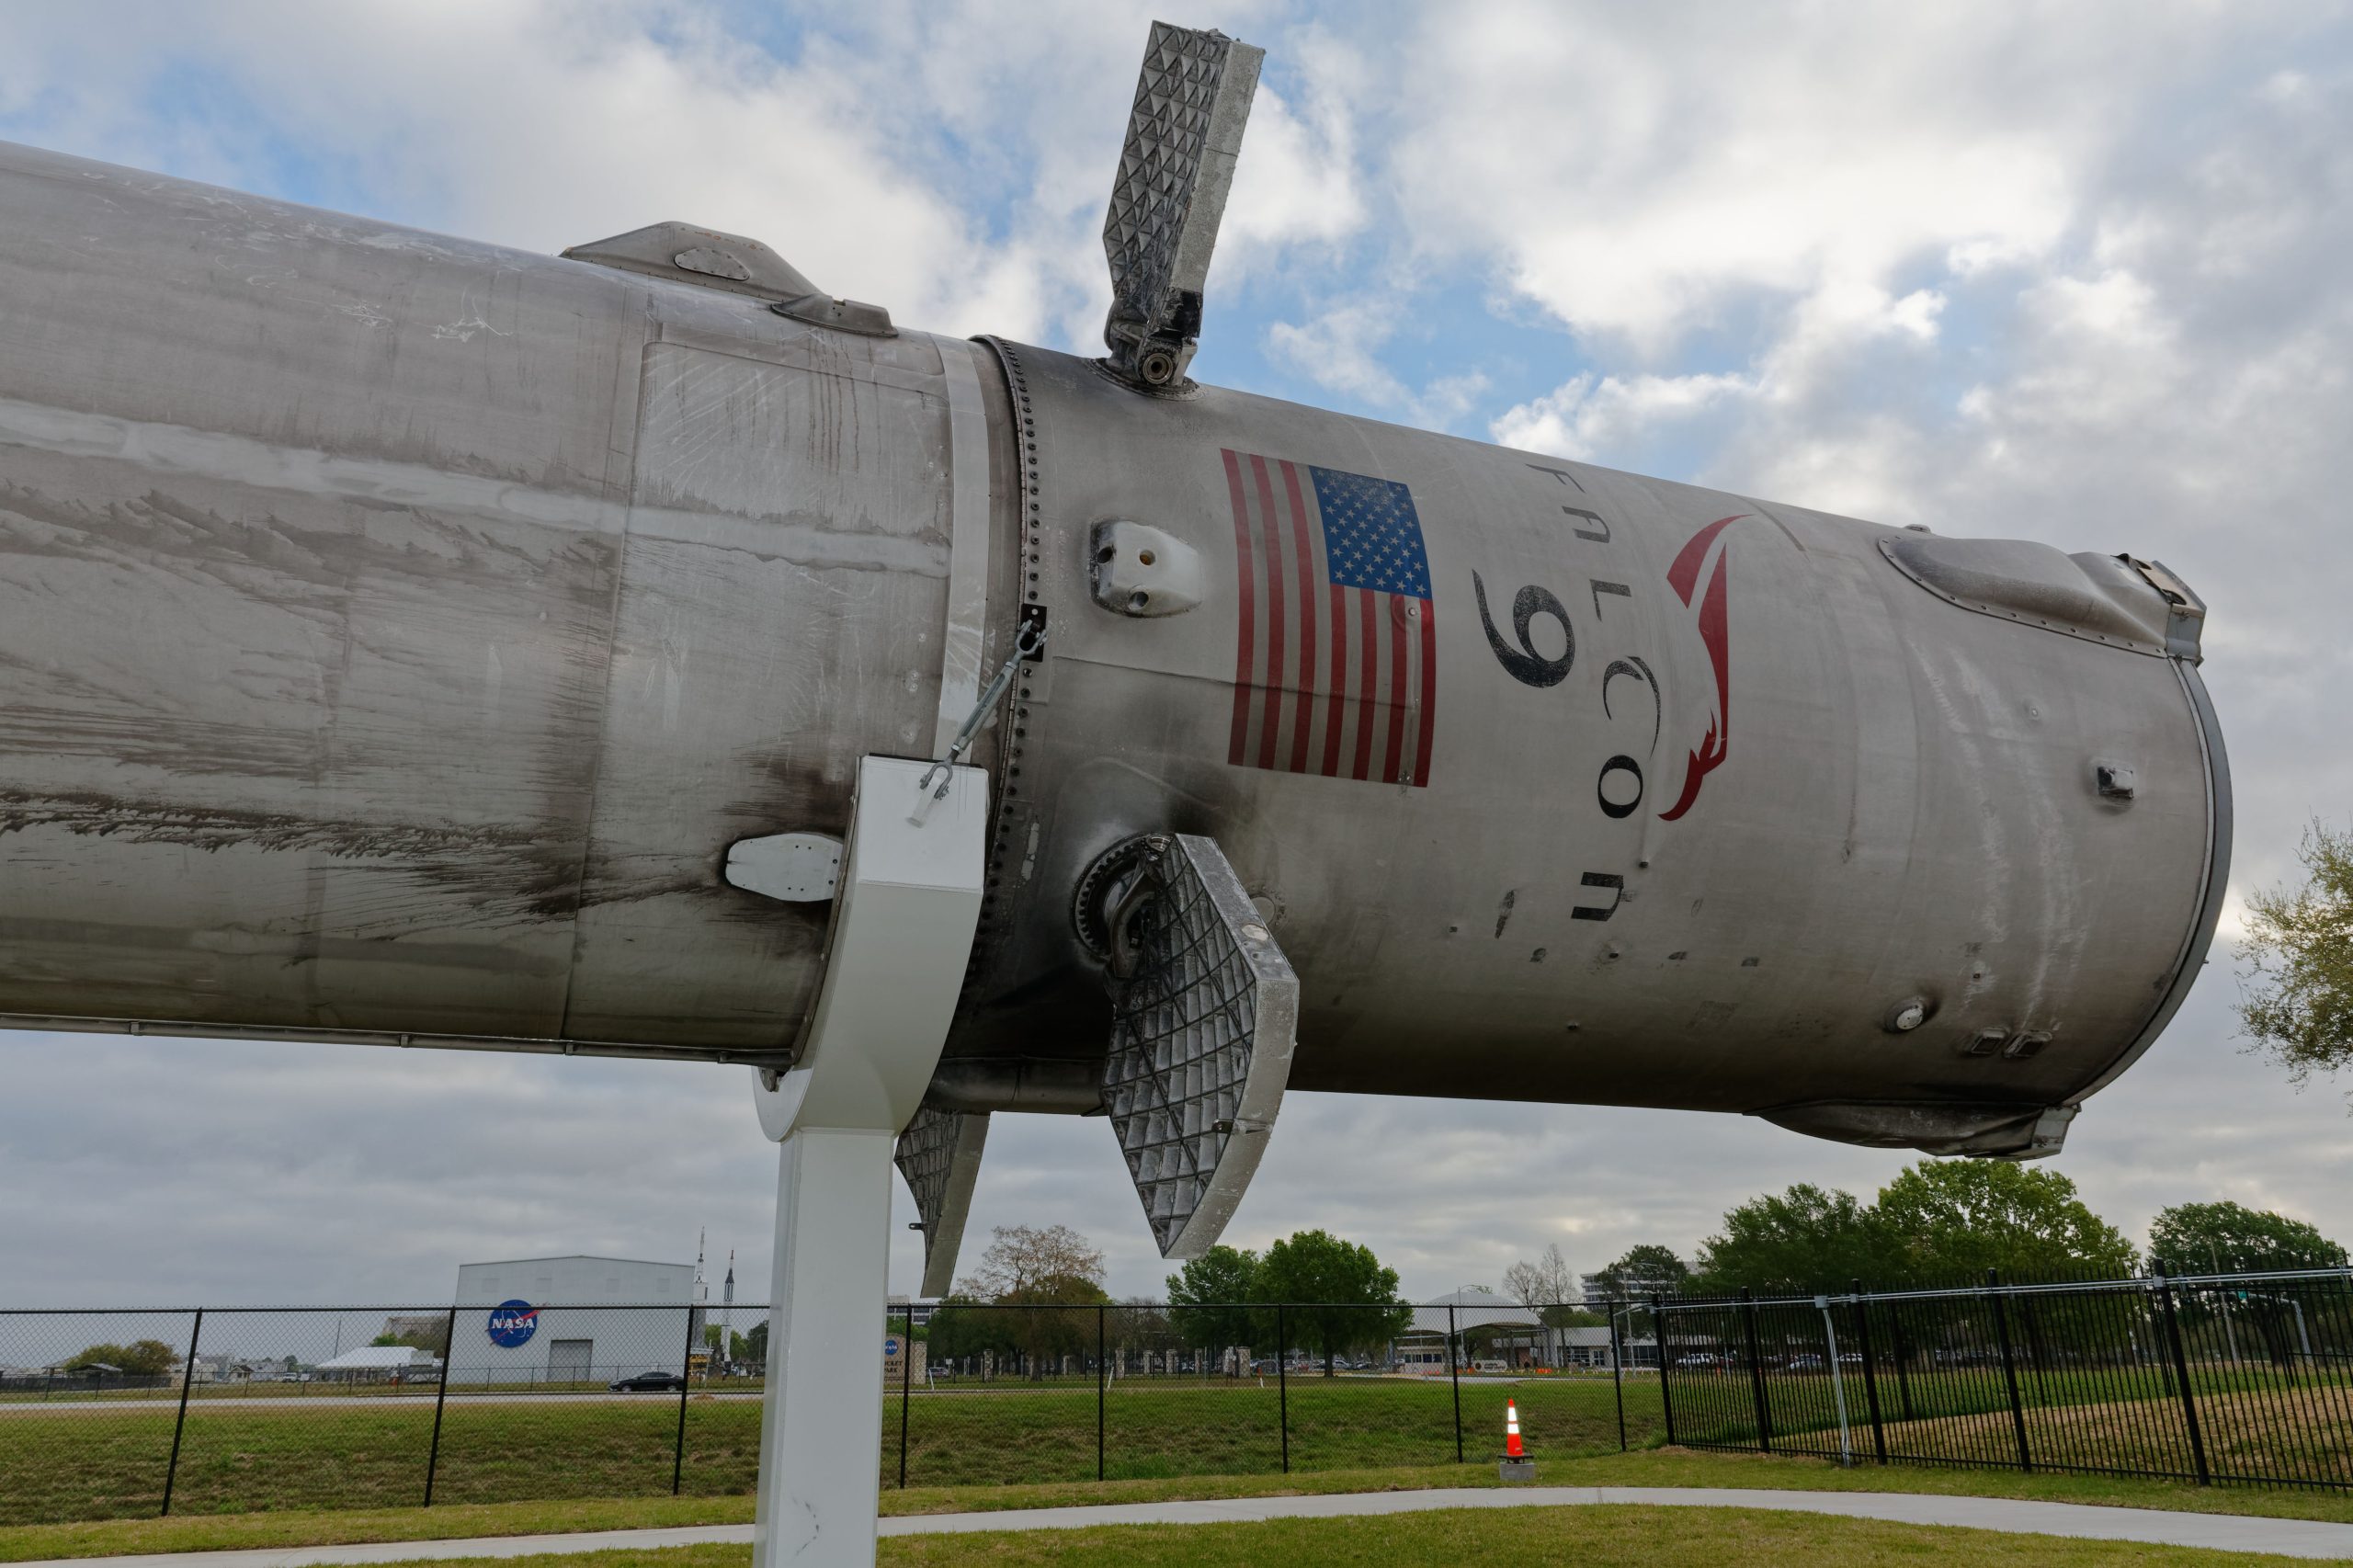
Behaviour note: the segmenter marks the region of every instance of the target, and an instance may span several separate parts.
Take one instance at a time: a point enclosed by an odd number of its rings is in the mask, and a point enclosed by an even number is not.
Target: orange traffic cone
[[[1506,1458],[1515,1460],[1525,1458],[1525,1451],[1516,1409],[1516,1401],[1507,1399],[1506,1411]]]

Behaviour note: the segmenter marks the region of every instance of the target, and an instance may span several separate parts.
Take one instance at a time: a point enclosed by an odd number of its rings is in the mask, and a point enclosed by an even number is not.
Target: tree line
[[[2009,1281],[2126,1278],[2157,1266],[2176,1274],[2346,1267],[2347,1250],[2306,1222],[2227,1200],[2175,1205],[2158,1212],[2144,1252],[2082,1201],[2074,1181],[2055,1171],[1994,1160],[1921,1162],[1902,1171],[1868,1203],[1843,1190],[1804,1183],[1736,1205],[1689,1260],[1656,1243],[1635,1246],[1589,1278],[1602,1296],[1640,1299],[1653,1295],[1845,1290],[1855,1279],[1877,1290],[1982,1283],[1989,1267]],[[1565,1271],[1522,1263],[1506,1280],[1531,1307],[1576,1299],[1559,1280]],[[1558,1292],[1533,1301],[1520,1291],[1529,1278]]]
[[[1282,1347],[1320,1357],[1328,1375],[1340,1357],[1382,1346],[1412,1325],[1413,1313],[1398,1295],[1398,1276],[1365,1246],[1318,1230],[1304,1230],[1272,1244],[1264,1254],[1219,1244],[1166,1278],[1166,1301],[1113,1300],[1104,1288],[1103,1255],[1076,1232],[1058,1226],[997,1228],[975,1271],[936,1306],[928,1324],[915,1330],[934,1362],[993,1355],[1041,1378],[1064,1358],[1092,1356],[1100,1334],[1108,1348],[1221,1352],[1236,1346]]]

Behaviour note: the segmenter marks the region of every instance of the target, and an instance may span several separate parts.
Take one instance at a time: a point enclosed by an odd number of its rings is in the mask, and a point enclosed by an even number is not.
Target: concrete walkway
[[[1437,1509],[1618,1505],[1769,1509],[1891,1521],[2325,1559],[2353,1559],[2353,1525],[1943,1494],[1733,1489],[1527,1486],[1169,1502],[902,1517],[880,1521],[883,1537],[1147,1524],[1189,1524],[1392,1515]],[[311,1565],[362,1565],[467,1557],[519,1558],[550,1553],[716,1544],[749,1545],[753,1527],[734,1525],[56,1560],[13,1568],[307,1568]]]

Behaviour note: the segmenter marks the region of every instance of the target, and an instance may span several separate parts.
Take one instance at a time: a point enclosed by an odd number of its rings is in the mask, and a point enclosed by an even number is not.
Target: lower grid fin
[[[893,1160],[915,1198],[925,1243],[925,1264],[919,1295],[929,1299],[949,1293],[988,1128],[989,1113],[946,1110],[922,1107],[898,1137]]]
[[[1149,841],[1143,864],[1114,922],[1112,975],[1115,1023],[1104,1075],[1104,1104],[1164,1257],[1189,1259],[1214,1244],[1238,1204],[1261,1157],[1286,1086],[1294,1048],[1298,1002],[1297,975],[1214,839],[1174,834]]]

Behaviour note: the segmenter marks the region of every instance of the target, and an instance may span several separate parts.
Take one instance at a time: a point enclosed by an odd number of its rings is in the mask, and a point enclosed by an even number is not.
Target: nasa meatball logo
[[[494,1308],[489,1314],[486,1328],[488,1337],[494,1344],[509,1347],[520,1346],[531,1339],[536,1330],[539,1309],[521,1300],[509,1300]]]

